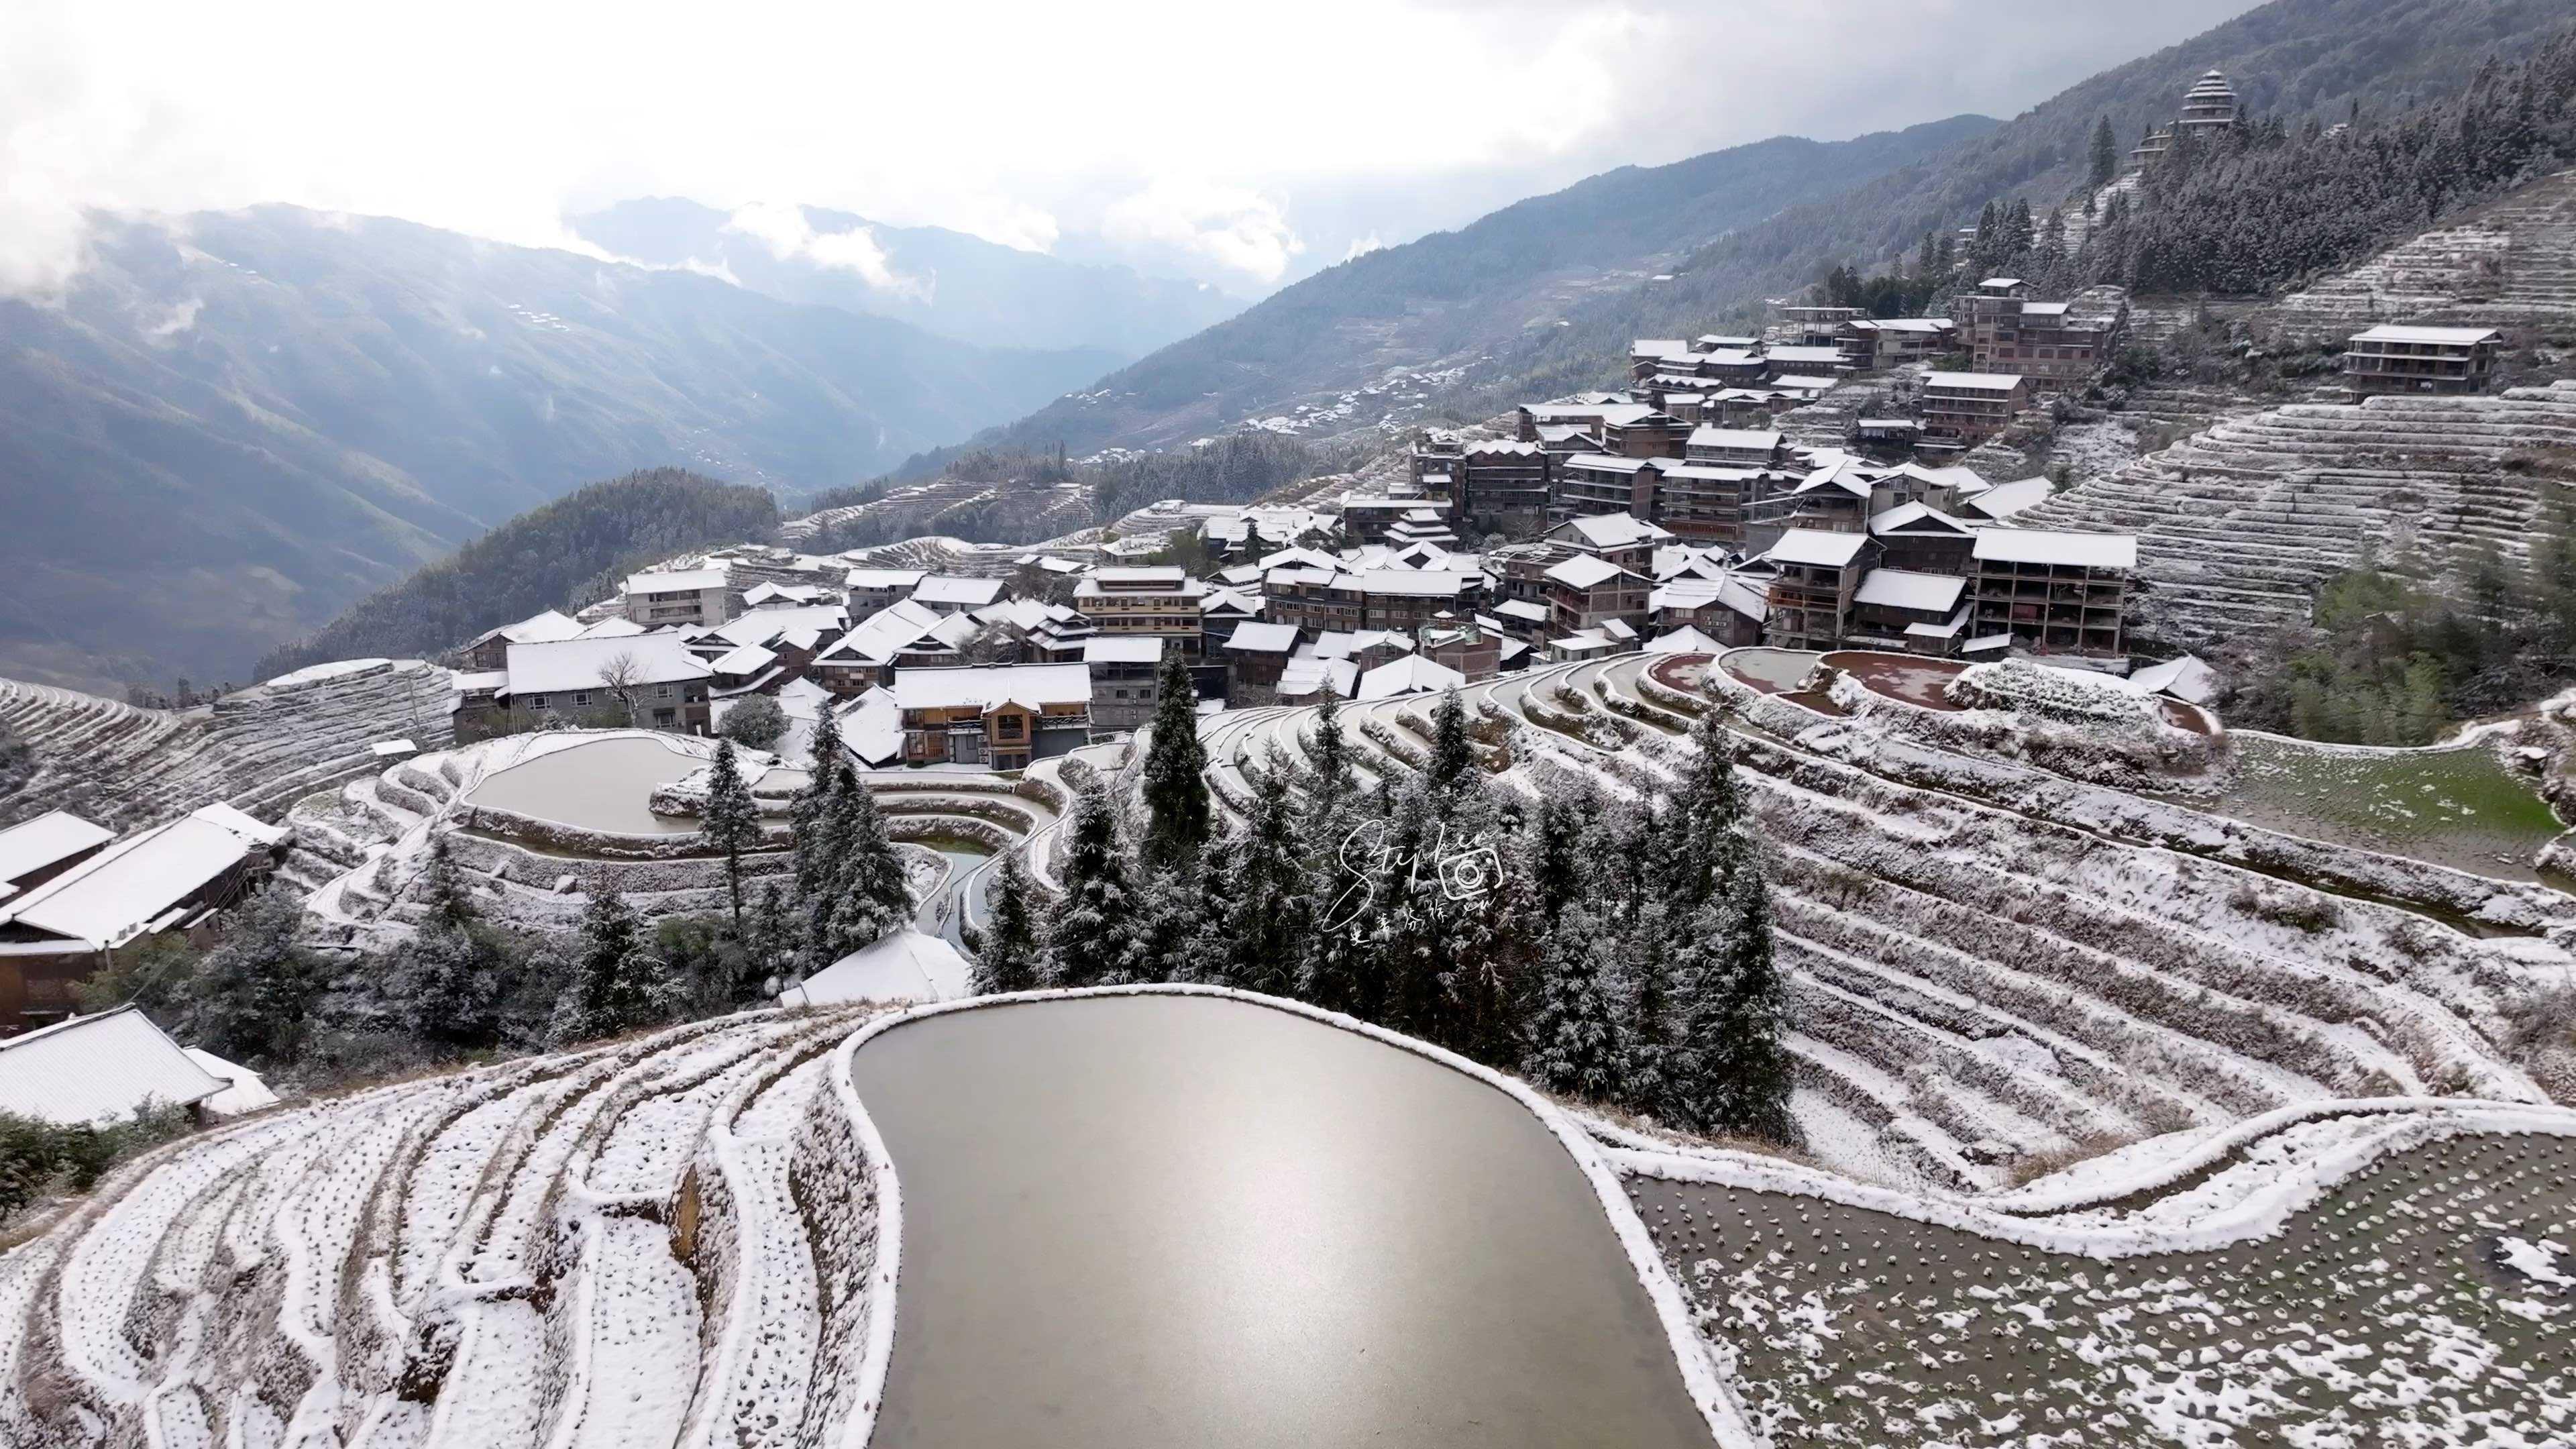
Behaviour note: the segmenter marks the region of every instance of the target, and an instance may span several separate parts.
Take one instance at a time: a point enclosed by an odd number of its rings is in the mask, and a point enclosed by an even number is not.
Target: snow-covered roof
[[[1763,556],[1776,563],[1840,567],[1849,565],[1859,554],[1868,541],[1866,535],[1791,527]]]
[[[2006,528],[1981,530],[1973,546],[1973,557],[1981,561],[2029,563],[2121,569],[2135,568],[2137,554],[2136,537],[2124,534],[2062,532]]]
[[[717,675],[741,677],[754,675],[776,662],[778,656],[769,649],[753,644],[744,644],[710,661],[710,666]]]
[[[641,572],[627,577],[624,591],[628,594],[646,594],[700,591],[726,587],[729,575],[727,569],[720,567],[704,567],[695,569]]]
[[[115,832],[59,808],[0,831],[0,883],[14,882],[114,839]]]
[[[1498,616],[1535,622],[1543,622],[1550,617],[1550,612],[1545,605],[1530,600],[1508,600],[1494,606],[1494,613]]]
[[[1661,469],[1669,460],[1638,458],[1596,453],[1581,453],[1559,459],[1558,468],[1631,475],[1645,468]]]
[[[1093,691],[1087,666],[1068,663],[901,669],[889,689],[898,709],[988,707],[1006,701],[1019,701],[1038,706],[1090,700]]]
[[[216,801],[193,810],[190,818],[206,821],[222,827],[250,844],[263,848],[272,848],[285,842],[292,832],[285,826],[268,824],[225,802]]]
[[[827,1005],[857,1001],[932,1002],[958,999],[972,994],[972,965],[945,939],[906,927],[838,960],[800,985],[781,994],[781,1003],[788,1006]]]
[[[237,1116],[276,1105],[280,1100],[257,1073],[197,1048],[182,1048],[189,1060],[211,1075],[227,1084],[225,1089],[202,1101],[203,1109],[220,1116]]]
[[[752,611],[696,635],[700,644],[717,638],[734,645],[768,644],[801,633],[810,634],[825,630],[839,631],[846,624],[846,611],[840,603],[765,608]]]
[[[1671,532],[1653,523],[1624,513],[1589,515],[1570,518],[1552,531],[1559,536],[1570,534],[1595,547],[1627,547],[1643,543],[1669,541],[1675,537]]]
[[[852,568],[845,577],[844,588],[852,590],[891,591],[908,591],[917,586],[925,576],[926,571],[918,569],[878,568]]]
[[[1237,625],[1226,646],[1229,651],[1252,653],[1287,653],[1295,646],[1299,631],[1295,624],[1246,622]]]
[[[1855,603],[1931,613],[1946,613],[1955,608],[1967,581],[1962,577],[1880,567],[1871,571],[1862,581],[1855,595]]]
[[[945,621],[941,615],[906,598],[866,618],[819,656],[818,660],[854,659],[882,663],[931,633]]]
[[[1778,430],[1729,429],[1704,425],[1694,429],[1687,439],[1687,447],[1758,451],[1768,452],[1777,448],[1783,436]]]
[[[1468,682],[1462,673],[1415,653],[1368,670],[1359,678],[1356,699],[1366,701],[1419,692],[1437,692],[1464,686]]]
[[[1481,574],[1462,571],[1400,568],[1384,568],[1352,573],[1337,573],[1331,580],[1331,587],[1356,590],[1363,593],[1411,596],[1452,596],[1481,581]]]
[[[2019,374],[1989,374],[1966,372],[1936,372],[1925,375],[1924,386],[1928,388],[1946,387],[1977,391],[2006,392],[2020,385],[2024,379]]]
[[[1156,663],[1162,658],[1164,638],[1156,635],[1098,634],[1083,640],[1083,659],[1085,664],[1104,663]]]
[[[1804,364],[1821,363],[1829,366],[1840,362],[1842,354],[1839,349],[1831,346],[1781,345],[1768,348],[1768,356],[1774,363],[1789,364]]]
[[[1841,383],[1840,377],[1800,374],[1781,374],[1771,380],[1769,386],[1782,391],[1811,392],[1827,391]],[[1801,349],[1831,353],[1834,349]]]
[[[2031,301],[2024,304],[2021,314],[2026,318],[2063,316],[2068,310],[2070,304],[2063,301],[2050,302],[2044,301]]]
[[[2044,476],[1995,485],[1963,500],[1963,505],[1994,519],[2004,519],[2046,500],[2056,492],[2053,483]]]
[[[901,758],[903,735],[900,713],[892,694],[882,687],[870,687],[848,706],[836,712],[837,725],[845,750],[863,763],[878,767],[890,764]]]
[[[1350,698],[1356,689],[1359,672],[1349,659],[1310,657],[1291,659],[1284,668],[1274,692],[1285,699],[1317,694],[1328,690],[1341,698]]]
[[[2352,342],[2378,341],[2425,345],[2466,346],[2500,338],[2500,334],[2493,328],[2419,326],[2381,323],[2351,337]]]
[[[1961,647],[1963,653],[1980,653],[2006,649],[2012,642],[2013,636],[2008,632],[2004,632],[1973,638],[1965,642]]]
[[[406,737],[372,742],[368,747],[371,754],[380,759],[406,758],[419,752],[420,748],[416,741]]]
[[[62,939],[77,949],[105,949],[120,946],[144,933],[190,895],[242,861],[250,850],[270,843],[235,830],[221,816],[204,811],[125,838],[60,875],[0,903],[0,923],[15,923]],[[276,827],[257,826],[263,834],[275,835]]]
[[[504,626],[493,632],[506,641],[516,643],[546,642],[575,637],[583,630],[582,624],[559,611],[549,609],[512,624]]]
[[[1946,534],[1964,538],[1974,533],[1974,527],[1965,521],[1918,501],[1905,503],[1873,515],[1868,522],[1870,532],[1879,536],[1909,531],[1917,536]]]
[[[621,616],[611,616],[599,619],[587,625],[574,637],[584,639],[612,638],[637,636],[647,632],[643,625]]]
[[[1237,588],[1219,588],[1211,590],[1198,601],[1201,615],[1229,612],[1251,615],[1260,614],[1266,606],[1266,598],[1254,590]],[[1259,571],[1252,570],[1256,577]]]
[[[1715,653],[1723,646],[1694,626],[1684,626],[1656,637],[1642,646],[1642,653]]]
[[[186,1106],[211,1098],[230,1085],[195,1062],[137,1008],[129,1006],[94,1015],[75,1018],[0,1041],[0,1112],[66,1126],[124,1119],[145,1105]]]
[[[626,637],[569,640],[532,644],[513,644],[508,647],[507,692],[515,697],[529,694],[602,689],[601,670],[621,655],[631,657],[635,667],[634,684],[657,684],[708,678],[712,671],[707,663],[691,653],[676,633],[657,633]]]
[[[1544,578],[1571,588],[1588,590],[1615,578],[1623,576],[1638,577],[1631,572],[1595,555],[1583,554],[1560,561],[1545,571]]]
[[[975,608],[990,604],[998,598],[1006,583],[1003,579],[936,575],[929,575],[921,580],[910,595],[913,599],[926,605],[941,605]]]
[[[2129,676],[2129,682],[2138,692],[2167,694],[2191,704],[2203,704],[2215,693],[2217,681],[2215,671],[2194,655],[2184,654],[2172,660],[2140,668]]]

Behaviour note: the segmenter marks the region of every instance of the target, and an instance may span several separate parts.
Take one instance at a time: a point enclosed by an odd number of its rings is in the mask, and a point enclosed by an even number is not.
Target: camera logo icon
[[[1452,902],[1472,901],[1491,893],[1501,880],[1501,866],[1495,849],[1487,844],[1443,856],[1437,865],[1444,896]]]

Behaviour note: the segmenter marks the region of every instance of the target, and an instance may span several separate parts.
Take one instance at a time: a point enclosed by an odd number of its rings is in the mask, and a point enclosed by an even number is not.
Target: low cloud
[[[1278,204],[1250,188],[1206,183],[1159,181],[1110,205],[1103,214],[1100,231],[1111,241],[1129,245],[1160,244],[1212,261],[1266,284],[1274,282],[1307,247],[1288,224]]]
[[[734,210],[725,228],[754,238],[780,259],[800,258],[819,266],[850,272],[878,291],[924,303],[931,301],[932,287],[928,281],[898,274],[868,228],[862,226],[839,232],[817,233],[800,206],[775,203],[753,203]]]
[[[1346,248],[1340,261],[1347,262],[1377,250],[1384,249],[1387,244],[1374,231],[1365,236],[1353,239]]]
[[[191,329],[203,306],[202,299],[191,297],[172,308],[163,318],[146,329],[147,335],[154,339],[168,339]]]

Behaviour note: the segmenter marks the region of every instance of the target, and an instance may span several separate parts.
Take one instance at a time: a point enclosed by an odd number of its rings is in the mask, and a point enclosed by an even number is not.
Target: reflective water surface
[[[685,834],[699,828],[694,818],[655,816],[648,807],[654,787],[682,779],[704,762],[651,739],[629,737],[599,739],[565,747],[495,772],[471,790],[467,803],[509,810],[536,819],[588,830],[627,834]]]
[[[1030,1003],[937,1017],[895,1028],[854,1054],[856,1086],[882,1131],[902,1183],[904,1214],[895,1353],[872,1449],[1021,1445],[1081,1449],[1295,1445],[1705,1446],[1709,1441],[1657,1321],[1588,1185],[1558,1142],[1517,1102],[1475,1079],[1384,1044],[1258,1005],[1209,998],[1133,997]]]

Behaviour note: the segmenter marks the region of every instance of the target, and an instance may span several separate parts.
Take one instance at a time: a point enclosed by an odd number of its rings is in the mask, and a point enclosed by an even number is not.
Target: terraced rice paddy
[[[1735,1366],[1751,1414],[1778,1442],[1831,1444],[2536,1445],[2570,1443],[2576,1420],[2576,1144],[2561,1136],[2468,1136],[2381,1159],[2338,1185],[2273,1235],[2198,1252],[2125,1251],[2109,1231],[2094,1254],[2049,1245],[2053,1226],[1990,1234],[1801,1195],[1632,1177],[1634,1200],[1699,1312],[1703,1334]]]
[[[2202,803],[2214,812],[2284,831],[2518,879],[2536,879],[2531,862],[2538,849],[2564,829],[2528,782],[2511,774],[2490,749],[2478,745],[2442,750],[2374,750],[2315,745],[2273,736],[2237,734],[2238,778],[2230,792]]]
[[[657,815],[648,806],[654,788],[676,782],[704,765],[700,757],[650,738],[623,736],[590,740],[550,751],[493,772],[467,794],[466,804],[507,810],[547,823],[588,831],[633,835],[696,833],[698,825],[694,818]]]

